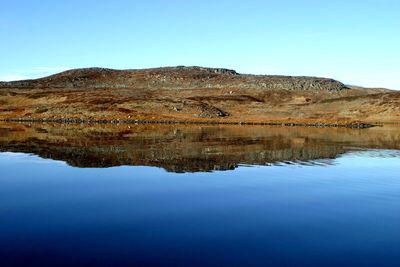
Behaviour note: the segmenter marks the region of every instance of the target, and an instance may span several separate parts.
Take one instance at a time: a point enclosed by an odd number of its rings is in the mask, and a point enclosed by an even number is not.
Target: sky
[[[316,76],[334,78],[348,84],[370,87],[384,87],[400,90],[400,0],[278,0],[273,1],[263,0],[231,1],[203,0],[199,1],[177,0],[145,0],[135,1],[115,0],[111,1],[91,0],[0,0],[0,81],[42,77],[71,68],[104,67],[120,69],[132,69],[180,65],[230,68],[242,73]]]

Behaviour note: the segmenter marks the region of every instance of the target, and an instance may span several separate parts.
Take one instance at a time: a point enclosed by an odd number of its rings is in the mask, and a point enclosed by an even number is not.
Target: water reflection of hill
[[[218,170],[230,170],[235,168],[240,164],[256,165],[285,164],[331,164],[333,159],[344,153],[362,148],[375,149],[400,149],[400,127],[387,127],[358,130],[350,129],[322,128],[298,128],[255,126],[195,126],[165,125],[99,125],[95,126],[34,124],[30,125],[4,123],[0,125],[0,151],[20,152],[36,154],[44,158],[48,158],[64,161],[73,166],[80,167],[107,167],[125,165],[157,166],[172,172],[194,172]]]

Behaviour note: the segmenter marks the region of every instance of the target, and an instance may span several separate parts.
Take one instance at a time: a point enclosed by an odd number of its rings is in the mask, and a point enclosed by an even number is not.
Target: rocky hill
[[[380,89],[367,89],[346,85],[336,80],[324,78],[258,75],[240,74],[233,70],[218,68],[188,67],[174,67],[136,70],[118,70],[99,68],[75,69],[39,79],[0,83],[0,119],[34,120],[85,121],[175,121],[240,123],[247,122],[257,123],[262,122],[331,123],[340,124],[359,121],[372,122],[399,122],[399,104],[400,98],[398,92]]]
[[[118,70],[99,68],[76,69],[67,71],[47,77],[35,80],[28,80],[4,83],[0,84],[1,87],[16,88],[84,88],[90,89],[103,88],[115,89],[120,88],[146,88],[169,89],[228,88],[242,89],[291,90],[316,90],[339,91],[349,88],[340,82],[331,79],[308,77],[273,76],[251,75],[246,75],[240,74],[233,70],[217,68],[187,67],[171,67],[169,68],[163,68],[139,70]]]

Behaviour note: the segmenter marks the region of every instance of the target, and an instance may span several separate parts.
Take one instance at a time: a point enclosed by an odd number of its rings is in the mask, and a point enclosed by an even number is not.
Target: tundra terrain
[[[383,89],[369,89],[346,85],[336,80],[324,78],[256,75],[240,74],[233,70],[183,66],[176,67],[136,70],[118,70],[99,68],[77,69],[38,79],[10,82],[0,82],[0,120],[11,120],[94,121],[132,122],[145,120],[154,121],[185,122],[242,123],[261,123],[276,122],[313,124],[318,123],[346,124],[357,123],[400,123],[400,92]]]

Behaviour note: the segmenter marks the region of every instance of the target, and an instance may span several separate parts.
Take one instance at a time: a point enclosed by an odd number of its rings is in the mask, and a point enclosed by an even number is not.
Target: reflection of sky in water
[[[190,173],[182,174],[170,173],[160,168],[148,167],[118,167],[102,169],[81,169],[71,167],[63,163],[23,154],[0,153],[0,263],[5,263],[5,255],[16,262],[27,255],[44,266],[56,266],[62,261],[78,266],[89,259],[96,259],[103,263],[129,265],[140,263],[147,265],[162,263],[179,263],[184,266],[221,264],[229,266],[293,265],[354,266],[397,266],[400,261],[400,158],[397,151],[372,150],[347,153],[334,160],[332,165],[310,166],[296,165],[240,167],[232,171],[219,171],[211,173]]]

